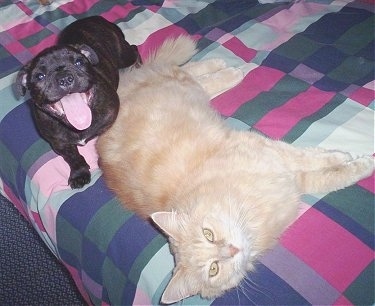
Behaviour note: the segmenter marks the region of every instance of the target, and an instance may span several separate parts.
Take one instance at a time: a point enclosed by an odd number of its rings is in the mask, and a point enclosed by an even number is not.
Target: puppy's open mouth
[[[49,105],[50,109],[55,113],[60,116],[65,115],[69,123],[74,127],[79,130],[83,130],[88,128],[91,124],[92,120],[92,114],[91,110],[89,106],[89,102],[91,97],[91,89],[87,92],[81,93],[72,93],[65,96],[58,101],[54,103]]]

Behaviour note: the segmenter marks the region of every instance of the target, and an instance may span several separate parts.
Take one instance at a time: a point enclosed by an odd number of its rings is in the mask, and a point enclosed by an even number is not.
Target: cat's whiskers
[[[248,299],[251,292],[252,291],[259,293],[265,296],[269,299],[269,304],[274,304],[275,302],[267,288],[261,286],[251,279],[251,272],[249,273],[245,274],[243,279],[239,285],[238,288],[240,288],[243,293],[246,297]]]
[[[239,303],[238,302],[239,306],[241,304],[240,300],[240,296],[239,292],[243,292],[242,293],[246,298],[246,300],[251,302],[254,305],[256,305],[256,303],[252,301],[251,297],[250,296],[250,290],[249,290],[245,287],[243,283],[245,282],[246,284],[246,279],[244,278],[237,287],[236,289]]]
[[[239,294],[240,288],[240,284],[238,287],[237,285],[235,292],[236,290],[238,302],[238,305],[240,305],[240,298]]]

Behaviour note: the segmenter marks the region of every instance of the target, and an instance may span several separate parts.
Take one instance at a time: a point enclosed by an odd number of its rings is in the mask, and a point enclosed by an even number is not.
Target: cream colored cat
[[[237,286],[252,267],[254,262],[266,249],[271,247],[288,225],[295,219],[300,195],[304,193],[329,192],[348,186],[371,174],[374,168],[373,157],[363,157],[354,159],[346,153],[315,148],[300,149],[282,142],[268,139],[253,132],[231,130],[209,104],[209,95],[214,95],[239,82],[242,76],[237,69],[224,69],[222,60],[213,60],[185,65],[183,69],[177,66],[188,60],[195,53],[195,44],[189,37],[181,37],[176,40],[168,40],[141,67],[122,73],[118,93],[122,102],[117,121],[98,141],[98,150],[106,182],[128,209],[133,210],[144,218],[151,216],[154,221],[169,237],[176,264],[172,278],[164,292],[161,302],[172,303],[195,294],[208,298],[217,297],[230,288]]]

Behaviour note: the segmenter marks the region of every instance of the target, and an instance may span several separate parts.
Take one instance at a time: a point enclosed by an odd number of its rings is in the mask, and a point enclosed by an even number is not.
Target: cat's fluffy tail
[[[192,37],[185,35],[180,36],[166,39],[159,48],[150,53],[150,55],[145,59],[144,64],[149,64],[151,63],[167,65],[181,65],[185,63],[190,60],[193,55],[197,53],[197,43]]]

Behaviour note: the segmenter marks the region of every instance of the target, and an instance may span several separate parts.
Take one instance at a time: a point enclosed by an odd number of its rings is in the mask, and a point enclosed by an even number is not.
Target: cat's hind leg
[[[302,193],[322,193],[329,192],[341,189],[351,185],[366,177],[370,176],[374,170],[374,158],[371,156],[370,156],[356,158],[356,159],[327,167],[322,168],[318,170],[306,171],[298,171],[296,174],[297,185]]]
[[[211,99],[220,94],[233,87],[242,81],[244,77],[243,72],[239,68],[229,67],[227,68],[224,59],[212,58],[214,59],[210,59],[197,62],[190,62],[186,64],[181,67],[184,71],[191,75],[203,88],[207,92]]]
[[[325,167],[330,167],[354,160],[350,153],[337,150],[331,150],[319,147],[298,147],[282,141],[266,139],[261,136],[255,138],[253,134],[249,134],[252,135],[252,139],[263,142],[264,147],[273,150],[282,160],[284,165],[285,165],[292,171],[309,171],[318,170]]]

